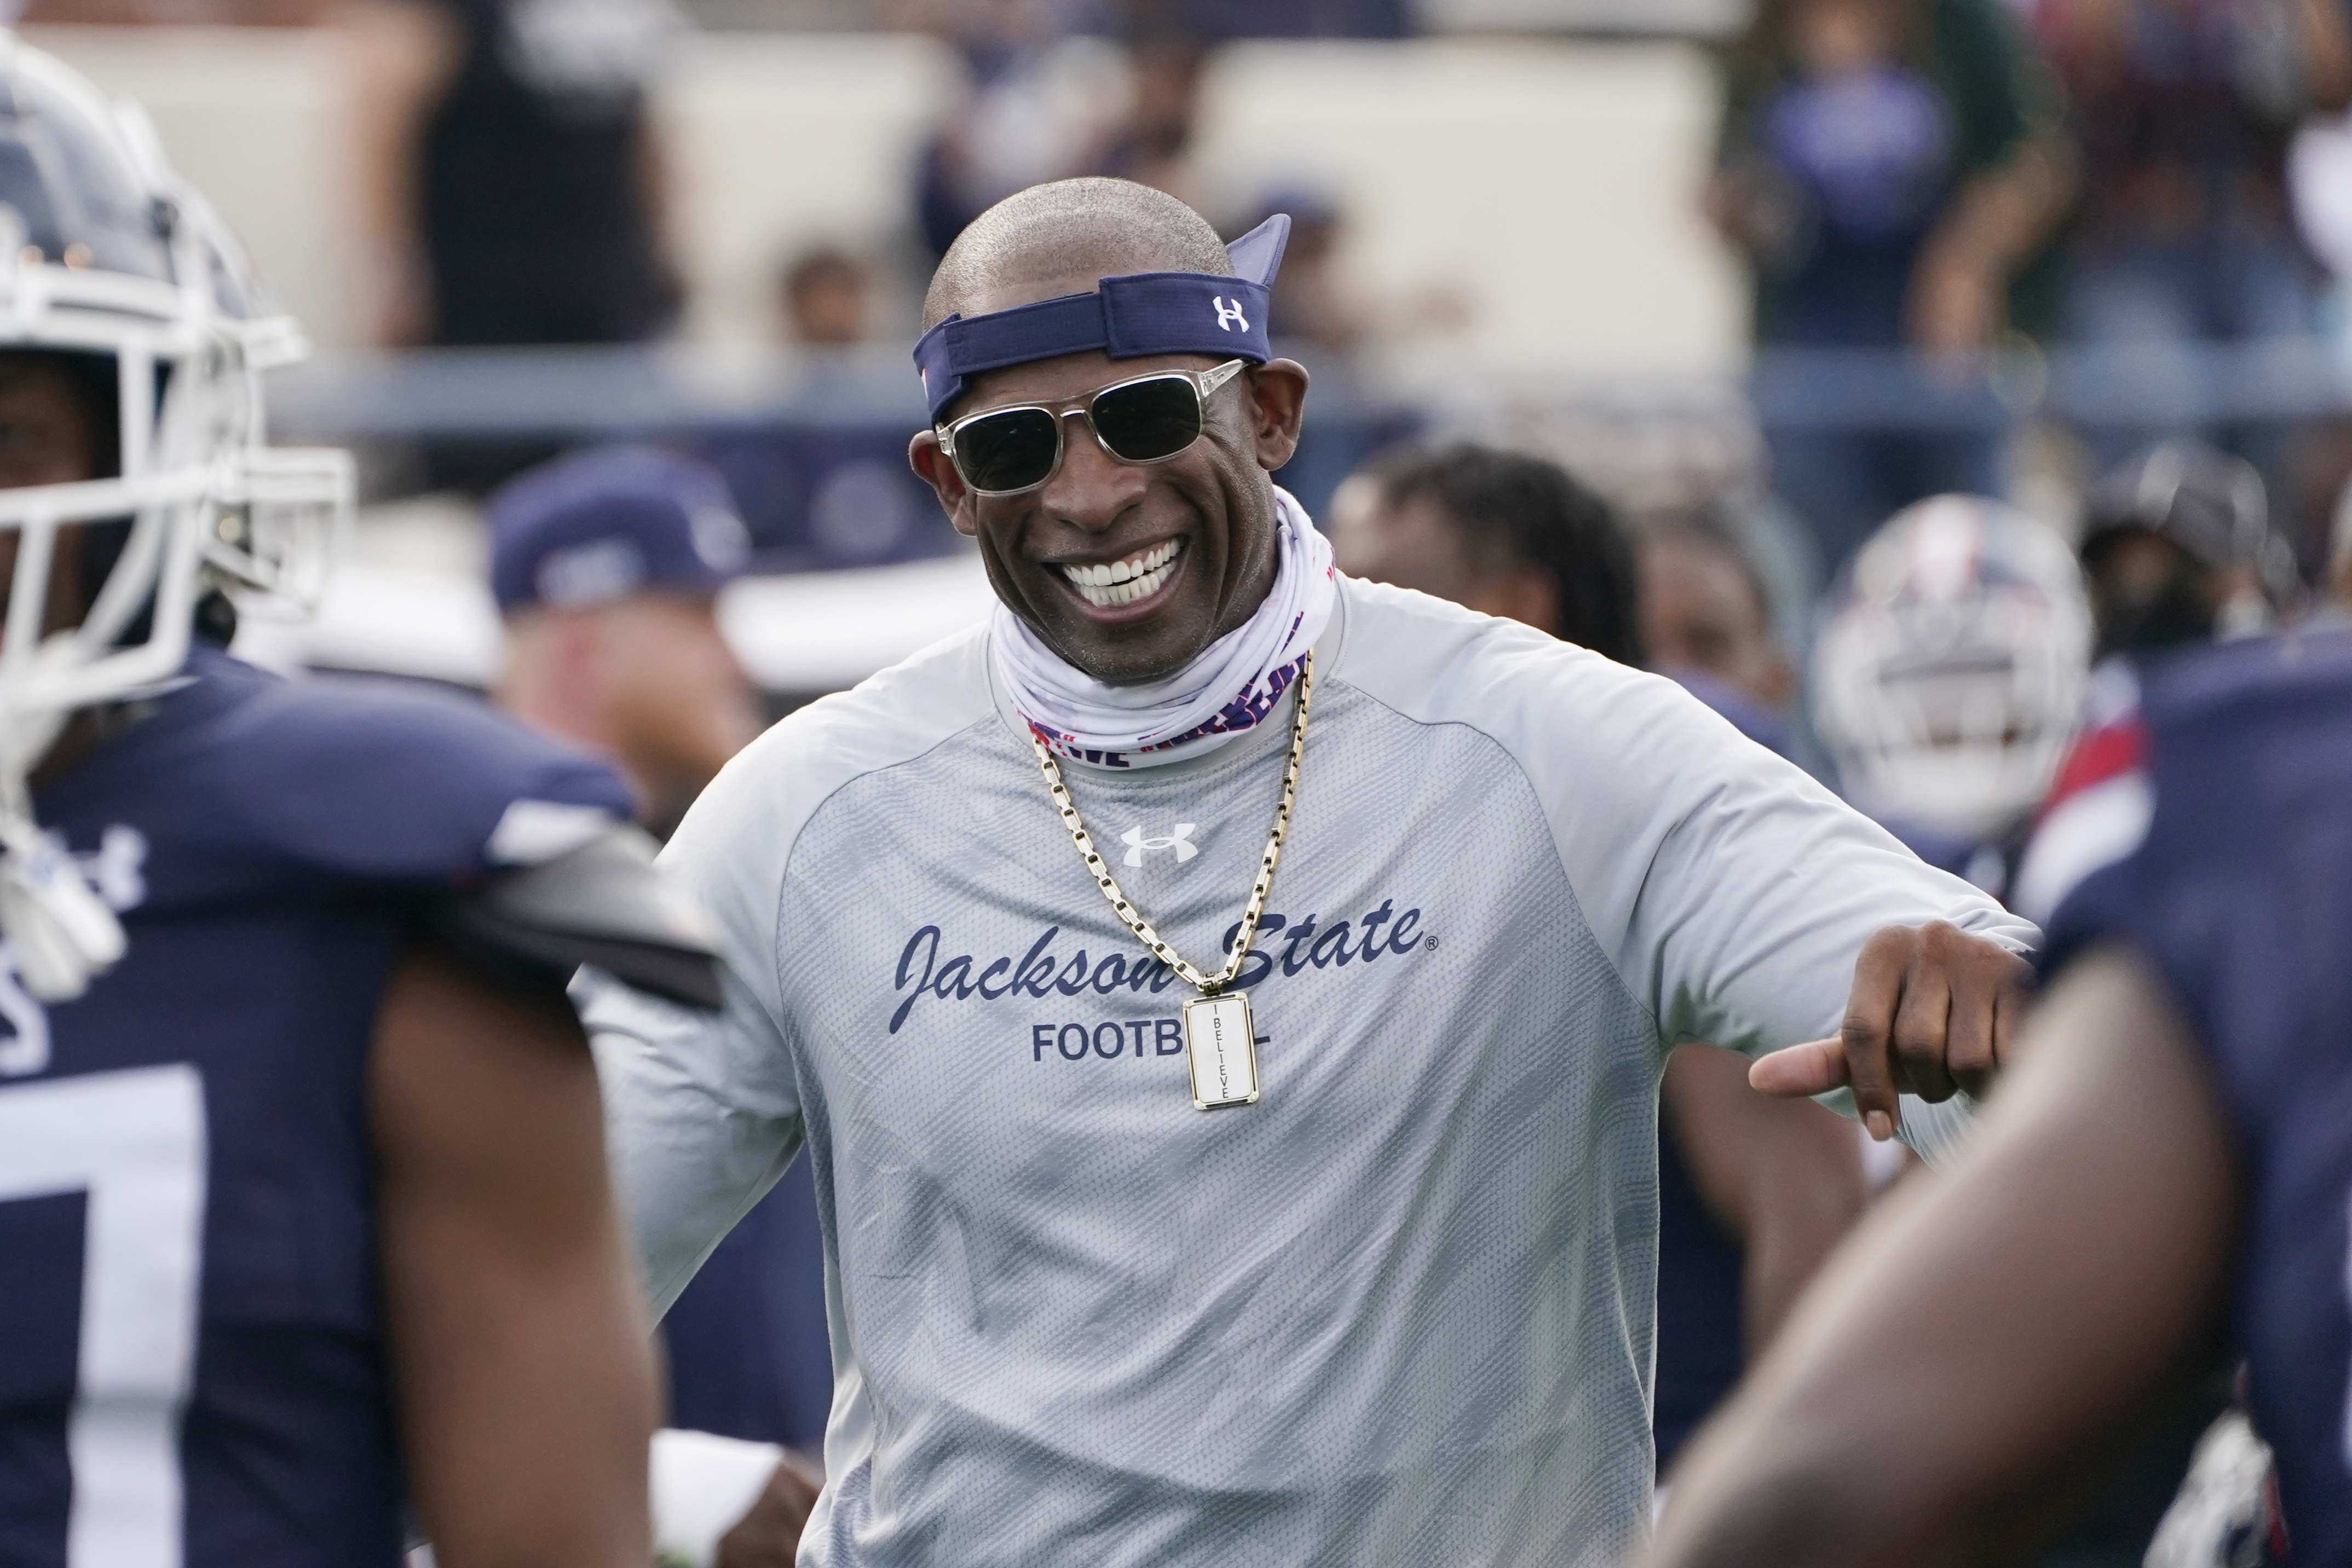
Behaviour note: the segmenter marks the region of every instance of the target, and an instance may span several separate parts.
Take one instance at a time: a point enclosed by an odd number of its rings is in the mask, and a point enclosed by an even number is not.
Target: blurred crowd
[[[1696,480],[1658,488],[1556,424],[1522,441],[1431,430],[1357,467],[1319,506],[1342,568],[1517,619],[1682,683],[1751,739],[1804,763],[1927,858],[2038,917],[2032,821],[2098,691],[2103,665],[2352,609],[2352,420],[2215,406],[2205,382],[2217,355],[2281,353],[2344,331],[2343,296],[2300,221],[2289,165],[2298,133],[2352,108],[2352,8],[2342,0],[1764,0],[1722,51],[1723,117],[1703,210],[1746,265],[1753,293],[1755,445],[1696,461]],[[28,19],[331,25],[344,41],[370,332],[383,346],[613,345],[659,339],[681,309],[666,158],[646,91],[683,15],[661,0],[40,0]],[[713,595],[756,556],[742,467],[642,447],[555,457],[548,445],[478,444],[433,457],[434,480],[485,493],[509,664],[495,696],[524,719],[618,760],[658,829],[759,727],[759,698],[718,633]],[[774,271],[778,335],[812,356],[872,344],[904,324],[906,289],[982,209],[1030,184],[1079,174],[1118,174],[1211,205],[1191,161],[1206,71],[1223,42],[1255,33],[1400,37],[1412,20],[1399,0],[1262,5],[1180,1],[908,0],[875,19],[947,39],[967,71],[908,175],[907,232],[793,246]],[[1847,1126],[1811,1105],[1763,1103],[1718,1052],[1686,1047],[1667,1076],[1658,1415],[1661,1468],[1774,1329],[1802,1280],[1896,1167],[1874,1166]],[[819,1436],[829,1383],[804,1173],[734,1236],[672,1321],[680,1424],[788,1446]],[[1445,325],[1460,300],[1380,299],[1351,282],[1344,204],[1271,176],[1227,232],[1287,211],[1291,247],[1273,298],[1273,332],[1316,362]],[[2095,419],[2043,417],[2017,396],[2018,366],[2064,354]],[[2170,1489],[2110,1521],[2112,1561],[2137,1563]],[[1843,378],[1887,412],[1878,419],[1824,415],[1815,393]],[[830,525],[853,543],[864,512]]]
[[[2336,495],[2352,467],[2352,423],[2262,405],[2261,393],[2346,330],[2342,291],[2313,244],[2289,170],[2299,135],[2352,107],[2352,13],[2336,0],[1761,0],[1743,30],[1719,46],[1723,99],[1712,174],[1695,196],[1752,282],[1754,465],[1733,481],[1769,507],[1776,569],[1822,590],[1880,520],[1945,491],[2006,496],[2071,534],[2095,477],[2160,440],[2193,437],[2252,462],[2305,574],[2322,564]],[[667,332],[680,310],[665,153],[646,92],[683,16],[665,0],[337,0],[327,15],[349,37],[361,216],[377,267],[366,317],[384,344],[617,343]],[[1391,298],[1364,285],[1343,195],[1287,173],[1271,149],[1260,189],[1207,188],[1193,158],[1204,83],[1223,44],[1248,35],[1403,36],[1414,17],[1394,2],[1230,7],[1198,0],[931,0],[877,12],[875,24],[933,34],[965,69],[908,170],[900,231],[794,240],[776,257],[776,336],[807,356],[895,342],[931,263],[975,213],[1019,188],[1077,174],[1116,174],[1171,191],[1240,233],[1278,209],[1296,226],[1273,305],[1275,335],[1321,369],[1444,332],[1476,308],[1441,283]],[[425,478],[480,489],[544,451],[505,449],[432,464]],[[1343,468],[1310,447],[1291,483],[1317,508]],[[2065,417],[2036,404],[2057,363]],[[1633,500],[1614,475],[1593,476],[1614,500]],[[745,498],[761,542],[777,531]]]
[[[1880,520],[1934,493],[2003,495],[2071,534],[2092,479],[2159,440],[2194,437],[2252,463],[2305,573],[2320,568],[2336,494],[2352,468],[2352,422],[2267,405],[2260,395],[2347,331],[2343,293],[2313,241],[2335,222],[2290,175],[2299,139],[2352,108],[2352,13],[2337,0],[1758,0],[1743,27],[1716,46],[1723,90],[1712,173],[1693,196],[1748,276],[1756,364],[1746,420],[1760,439],[1748,471],[1706,481],[1771,503],[1767,568],[1822,590]],[[648,95],[693,6],[651,0],[34,0],[27,20],[325,24],[341,39],[366,331],[383,346],[620,344],[656,341],[676,328],[683,303],[667,150]],[[774,339],[804,358],[887,345],[904,334],[929,266],[974,214],[1017,189],[1076,174],[1120,174],[1176,194],[1238,234],[1276,209],[1293,216],[1294,234],[1273,305],[1275,335],[1321,370],[1457,327],[1477,306],[1442,282],[1391,298],[1364,284],[1343,194],[1301,178],[1271,149],[1257,189],[1209,188],[1194,161],[1204,86],[1224,45],[1245,37],[1406,37],[1420,21],[1405,0],[1332,0],[1246,6],[1213,0],[889,0],[831,20],[933,36],[963,71],[907,171],[900,227],[877,233],[782,237],[774,260]],[[481,492],[554,447],[443,441],[417,481]],[[768,565],[855,563],[857,549],[771,550],[772,537],[808,538],[814,482],[790,486],[788,526],[741,496]],[[1311,447],[1291,485],[1318,508],[1344,468]],[[1621,504],[1653,477],[1591,476]],[[2067,417],[2042,411],[2054,363]],[[1577,458],[1555,418],[1542,447]]]

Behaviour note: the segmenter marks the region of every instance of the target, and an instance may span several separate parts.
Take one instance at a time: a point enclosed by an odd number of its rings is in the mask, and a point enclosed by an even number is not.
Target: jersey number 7
[[[190,1393],[194,1355],[206,1163],[203,1087],[194,1067],[178,1064],[74,1077],[0,1089],[0,1202],[85,1194],[86,1213],[75,1395],[66,1434],[73,1489],[67,1529],[67,1568],[175,1568],[182,1559],[182,1488],[178,1449],[179,1416]]]

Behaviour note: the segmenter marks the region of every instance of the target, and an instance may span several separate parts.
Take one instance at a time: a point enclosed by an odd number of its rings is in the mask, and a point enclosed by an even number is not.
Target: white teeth
[[[1171,541],[1113,563],[1099,564],[1065,564],[1059,569],[1087,602],[1105,608],[1147,597],[1164,584],[1181,549],[1181,541]]]

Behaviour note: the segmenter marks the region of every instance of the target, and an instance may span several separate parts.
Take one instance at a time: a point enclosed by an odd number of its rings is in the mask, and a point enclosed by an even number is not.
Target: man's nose
[[[1064,456],[1058,469],[1044,489],[1040,502],[1053,517],[1091,532],[1106,531],[1128,509],[1141,500],[1150,481],[1146,468],[1117,461],[1097,443],[1091,426],[1076,409],[1063,416]]]

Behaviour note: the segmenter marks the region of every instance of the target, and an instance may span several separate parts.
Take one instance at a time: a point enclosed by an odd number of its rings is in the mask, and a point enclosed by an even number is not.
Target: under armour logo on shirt
[[[1174,847],[1179,864],[1191,859],[1199,853],[1196,846],[1189,840],[1197,825],[1189,823],[1178,823],[1170,836],[1148,837],[1142,826],[1131,826],[1121,837],[1129,847],[1122,863],[1130,868],[1141,868],[1147,851]]]
[[[1217,314],[1217,323],[1222,331],[1232,331],[1237,328],[1245,332],[1250,329],[1238,300],[1229,302],[1223,296],[1212,297]]]

